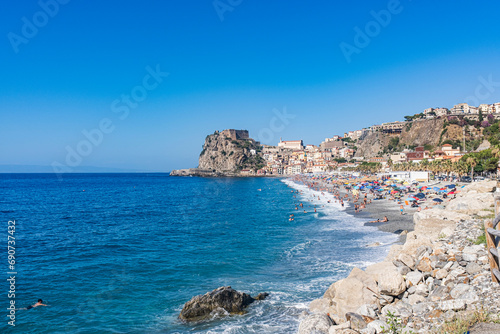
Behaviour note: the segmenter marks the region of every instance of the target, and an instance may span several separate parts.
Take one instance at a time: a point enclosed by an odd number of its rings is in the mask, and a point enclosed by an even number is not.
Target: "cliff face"
[[[415,121],[403,128],[400,137],[400,143],[407,145],[411,145],[422,146],[427,144],[434,145],[432,146],[438,145],[443,127],[444,119],[433,119],[429,120]]]
[[[463,139],[463,129],[460,125],[448,124],[444,129],[444,118],[439,119],[435,119],[415,121],[406,125],[400,134],[389,134],[381,132],[376,132],[370,133],[362,140],[357,143],[358,151],[357,149],[355,157],[364,157],[368,158],[378,156],[390,142],[392,138],[399,138],[399,142],[400,147],[409,146],[418,146],[431,145],[435,148],[441,143],[447,140],[460,141]],[[476,135],[474,131],[468,129],[468,139]]]
[[[201,153],[199,159],[199,169],[210,170],[213,172],[225,174],[234,173],[238,173],[241,169],[260,168],[263,160],[258,152],[260,145],[248,136],[248,131],[244,130],[225,130],[219,133],[218,130],[213,134],[207,136]],[[256,154],[252,154],[251,150],[255,150]]]
[[[364,139],[358,142],[357,146],[357,150],[354,157],[362,157],[369,158],[373,157],[378,156],[378,152],[382,151],[384,147],[389,143],[390,137],[382,132],[372,132],[367,135]]]

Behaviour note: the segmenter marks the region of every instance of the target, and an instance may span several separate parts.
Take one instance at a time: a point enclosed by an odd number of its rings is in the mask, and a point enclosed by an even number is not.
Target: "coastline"
[[[458,191],[459,196],[453,199],[448,198],[444,204],[417,212],[415,208],[404,215],[399,214],[398,204],[386,200],[370,205],[360,213],[355,213],[351,204],[345,211],[359,218],[381,218],[381,215],[389,217],[389,223],[366,223],[386,232],[397,233],[403,229],[409,231],[403,243],[392,246],[384,261],[370,266],[364,270],[354,268],[347,277],[332,284],[322,297],[311,302],[309,307],[310,313],[304,316],[299,327],[298,334],[321,333],[342,333],[346,329],[350,333],[382,333],[382,326],[388,329],[388,311],[402,321],[401,332],[412,330],[416,333],[426,333],[443,325],[445,320],[454,319],[482,308],[485,301],[493,301],[486,306],[486,312],[499,313],[494,301],[498,296],[491,296],[486,293],[494,287],[489,272],[489,263],[484,246],[473,243],[481,234],[482,218],[492,214],[493,198],[496,187],[495,180],[470,184]]]

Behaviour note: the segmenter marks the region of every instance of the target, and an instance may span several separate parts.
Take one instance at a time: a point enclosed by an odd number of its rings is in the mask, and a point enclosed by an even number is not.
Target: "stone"
[[[481,271],[482,269],[482,267],[478,264],[475,262],[471,262],[469,263],[468,263],[465,269],[466,270],[468,274],[473,275]]]
[[[329,328],[329,334],[336,334],[340,333],[341,330],[347,329],[351,328],[348,326],[350,326],[349,322],[345,322],[343,323],[338,325],[334,325]]]
[[[469,285],[465,284],[457,284],[450,292],[450,294],[452,298],[456,299],[461,295],[469,291],[471,287]]]
[[[348,312],[347,314],[346,312],[346,318],[350,323],[350,328],[355,330],[359,330],[363,329],[367,327],[367,324],[362,316],[356,313],[352,312]]]
[[[360,269],[354,268],[347,278],[338,281],[331,285],[323,297],[328,299],[328,296],[335,296],[331,299],[332,305],[329,310],[341,317],[344,317],[347,312],[355,312],[362,304],[377,304],[378,297],[375,294],[378,289],[377,284],[374,278]]]
[[[416,285],[423,279],[423,275],[421,272],[417,271],[411,271],[413,272],[409,272],[406,276],[407,286]]]
[[[223,315],[222,309],[229,314],[241,314],[247,306],[256,300],[249,295],[248,294],[239,292],[228,286],[226,287],[221,287],[205,294],[196,296],[186,303],[180,313],[179,318],[185,321],[196,321],[205,320],[211,317],[213,312],[219,315]]]
[[[361,305],[355,312],[361,315],[373,318],[376,318],[377,314],[376,315],[377,305],[371,304],[373,305],[367,304],[363,304],[365,305]]]
[[[450,291],[449,287],[445,286],[436,286],[433,291],[429,294],[428,298],[432,301],[436,301],[440,300],[445,299],[449,296],[449,291]]]
[[[408,267],[412,269],[413,269],[415,265],[415,261],[412,256],[409,255],[405,253],[400,253],[397,259]]]
[[[447,263],[448,262],[442,261],[438,261],[433,267],[437,269],[441,269],[445,267]]]
[[[402,275],[398,271],[397,267],[391,262],[382,262],[370,266],[366,268],[365,272],[368,274],[373,276],[375,280],[378,284],[378,288],[381,294],[396,296],[405,291],[406,287],[405,281]]]
[[[329,334],[329,328],[334,325],[330,317],[325,314],[311,314],[301,321],[300,326],[299,324],[298,334]]]
[[[319,298],[321,299],[316,299],[311,302],[309,306],[309,310],[312,312],[319,313],[328,313],[328,308],[330,307],[331,303],[329,299],[323,298]]]
[[[423,283],[417,284],[415,294],[421,295],[421,296],[425,297],[429,294],[428,287]]]
[[[435,305],[434,303],[430,302],[422,302],[414,305],[412,305],[413,313],[418,314],[423,314],[428,312],[434,309]]]
[[[380,320],[375,320],[367,325],[367,328],[373,328],[377,334],[383,333],[383,328],[388,328],[388,326],[384,321]]]
[[[417,267],[416,267],[419,271],[424,272],[428,272],[432,271],[431,260],[427,257],[422,257],[418,262]]]
[[[457,268],[455,269],[454,269],[450,272],[448,276],[449,276],[454,279],[455,277],[456,279],[459,275],[463,275],[465,272],[466,271],[462,268]]]
[[[462,266],[462,262],[464,261],[469,262],[473,262],[477,261],[477,256],[478,255],[474,254],[463,253],[462,256],[463,261],[459,261],[459,262]]]
[[[480,299],[479,295],[471,289],[458,297],[458,299],[460,299],[465,300],[465,301],[467,304],[474,303],[478,302]]]
[[[411,269],[405,265],[401,267],[398,267],[397,269],[400,275],[404,276],[405,275],[409,272],[411,271]]]
[[[443,279],[447,277],[448,275],[448,271],[445,269],[439,269],[435,274],[435,278],[438,279]]]
[[[414,294],[416,292],[417,286],[415,285],[413,285],[407,289],[408,294]]]
[[[361,334],[376,334],[376,330],[374,328],[368,327],[360,331]]]
[[[358,332],[354,330],[349,328],[344,328],[346,329],[336,329],[333,333],[338,334],[358,334]],[[332,333],[332,332],[329,331],[329,333]]]
[[[451,300],[439,301],[437,305],[437,308],[443,311],[446,311],[451,310],[456,311],[465,310],[466,306],[466,304],[464,300],[456,299],[458,300]]]
[[[421,295],[415,294],[408,296],[408,303],[411,305],[413,305],[424,302],[426,298]]]
[[[433,252],[432,247],[425,245],[421,245],[423,246],[418,247],[416,251],[416,260],[418,261],[424,257],[428,257]]]

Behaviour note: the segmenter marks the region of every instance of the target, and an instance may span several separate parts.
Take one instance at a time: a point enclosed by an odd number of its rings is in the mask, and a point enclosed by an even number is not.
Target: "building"
[[[429,180],[429,172],[424,172],[420,171],[416,172],[412,171],[400,171],[402,172],[398,172],[380,173],[376,175],[379,177],[388,177],[396,180],[402,182],[406,181],[407,182],[428,182]]]
[[[442,146],[442,150],[444,154],[444,155],[449,156],[455,156],[460,154],[460,148],[453,148],[452,145],[448,144],[446,144]]]
[[[280,137],[280,142],[278,143],[278,147],[285,148],[285,149],[300,150],[304,149],[303,140],[282,141]]]
[[[414,152],[407,152],[406,154],[408,163],[409,162],[413,162],[417,163],[423,160],[423,159],[427,159],[430,158],[430,152],[425,150],[423,146],[418,146],[420,147],[416,147]]]
[[[407,157],[406,153],[402,152],[398,153],[395,153],[390,155],[390,160],[394,163],[392,164],[402,163],[407,161]]]

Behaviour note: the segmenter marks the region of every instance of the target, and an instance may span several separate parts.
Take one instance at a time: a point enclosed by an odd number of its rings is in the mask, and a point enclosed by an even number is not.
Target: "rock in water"
[[[236,291],[229,286],[225,287],[221,287],[205,294],[196,296],[186,303],[181,311],[179,318],[186,321],[195,321],[204,320],[210,316],[215,311],[222,309],[231,314],[241,314],[247,306],[256,300],[262,300],[268,296],[268,293],[260,293],[257,298],[253,298],[248,294]]]

